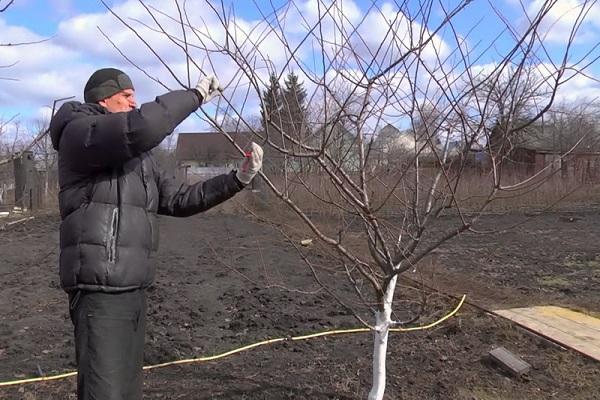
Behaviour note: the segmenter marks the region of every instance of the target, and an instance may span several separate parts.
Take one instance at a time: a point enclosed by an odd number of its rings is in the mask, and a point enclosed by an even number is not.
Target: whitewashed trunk
[[[379,400],[383,399],[386,383],[386,361],[388,338],[389,330],[392,322],[391,318],[392,304],[397,278],[395,275],[390,281],[385,291],[383,299],[383,311],[376,312],[376,329],[374,337],[373,358],[373,381],[371,390],[368,396],[368,400]]]

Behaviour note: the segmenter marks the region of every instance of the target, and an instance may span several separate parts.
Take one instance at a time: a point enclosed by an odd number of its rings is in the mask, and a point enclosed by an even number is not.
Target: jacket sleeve
[[[232,197],[245,187],[235,176],[235,170],[227,174],[223,174],[201,182],[191,185],[180,183],[173,177],[167,176],[164,172],[160,172],[157,183],[159,190],[159,202],[158,213],[162,215],[167,215],[177,217],[187,217],[207,210],[214,206],[219,204]]]
[[[168,135],[186,118],[199,107],[199,98],[193,91],[177,90],[158,97],[153,102],[145,103],[138,109],[126,112],[82,116],[74,119],[65,126],[60,141],[60,150],[66,157],[73,170],[84,173],[102,170],[119,166],[131,159],[157,146]]]

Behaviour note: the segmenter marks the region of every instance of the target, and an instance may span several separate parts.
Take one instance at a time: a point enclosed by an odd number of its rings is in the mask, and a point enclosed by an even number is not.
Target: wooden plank
[[[494,311],[497,314],[503,316],[564,346],[574,349],[600,361],[600,320],[591,316],[560,307],[550,306],[537,306],[539,307],[521,308]]]
[[[26,222],[35,218],[36,217],[32,216],[30,217],[24,218],[14,221],[0,225],[0,231],[4,230],[9,227],[13,225],[21,223]]]
[[[528,363],[524,361],[503,347],[498,347],[489,352],[490,356],[506,370],[516,376],[520,376],[525,373],[529,371],[531,367]]]

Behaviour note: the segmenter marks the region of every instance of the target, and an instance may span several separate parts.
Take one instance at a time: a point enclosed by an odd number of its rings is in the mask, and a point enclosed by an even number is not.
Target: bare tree
[[[51,192],[57,193],[57,163],[58,159],[56,150],[53,147],[50,139],[47,133],[49,128],[49,121],[45,119],[37,119],[33,124],[31,131],[30,140],[34,142],[33,151],[40,170],[43,174],[43,189],[44,197],[47,201],[51,196]]]
[[[0,145],[3,147],[0,151],[0,158],[3,158],[10,149],[14,146],[14,141],[15,143],[14,136],[9,138],[9,128],[12,124],[17,128],[19,124],[18,118],[18,114],[17,114],[5,120],[0,117]],[[11,141],[13,145],[8,145]]]
[[[578,151],[589,152],[600,152],[600,131],[598,128],[598,105],[593,103],[573,104],[562,103],[550,110],[544,117],[539,127],[546,141],[545,146],[546,149],[557,153],[564,153],[576,146]]]
[[[346,277],[355,290],[356,298],[347,301],[326,285],[332,296],[354,312],[355,317],[374,331],[373,382],[368,399],[382,399],[385,390],[387,341],[390,329],[419,319],[419,313],[395,319],[392,308],[405,294],[396,283],[401,273],[418,268],[418,263],[441,245],[464,232],[479,233],[475,226],[482,213],[500,196],[535,189],[538,175],[507,185],[500,178],[504,158],[493,153],[489,185],[468,208],[460,189],[467,165],[465,157],[449,158],[449,142],[459,142],[459,152],[466,154],[484,145],[491,146],[493,124],[500,123],[500,143],[539,120],[551,107],[561,86],[596,62],[597,49],[592,46],[578,59],[569,56],[594,1],[583,1],[571,11],[577,15],[560,54],[548,51],[545,30],[559,0],[538,1],[539,8],[522,16],[526,26],[515,26],[490,2],[488,11],[504,29],[488,43],[471,46],[469,33],[459,33],[454,20],[470,6],[471,0],[457,1],[451,10],[446,3],[432,0],[388,3],[373,1],[358,13],[348,1],[289,1],[279,8],[256,2],[264,22],[248,24],[223,3],[205,2],[205,19],[193,19],[185,5],[176,0],[158,8],[142,3],[150,18],[135,24],[113,13],[153,53],[175,80],[185,87],[186,79],[177,76],[141,32],[149,29],[180,50],[190,68],[195,67],[208,74],[210,69],[219,71],[228,88],[216,109],[202,108],[199,116],[227,136],[217,117],[227,112],[255,135],[256,140],[290,160],[283,179],[262,173],[265,183],[280,201],[310,229],[313,235],[337,254],[337,264],[330,267]],[[293,71],[305,82],[309,109],[312,137],[306,141],[286,130],[277,114],[268,109],[263,96],[273,75],[276,80]],[[392,121],[405,126],[415,139],[403,162],[385,173],[377,166],[375,139],[378,131]],[[250,121],[258,103],[268,129],[258,129]],[[482,73],[477,60],[495,57],[493,68]],[[455,217],[453,226],[442,225],[439,217],[451,213]],[[293,168],[293,159],[309,163],[311,168],[300,170]],[[315,278],[321,283],[322,271],[310,263]],[[543,67],[546,72],[538,77],[531,72]],[[330,218],[316,218],[328,209]],[[275,47],[283,51],[276,58],[272,51]],[[224,74],[221,66],[232,66]]]
[[[49,132],[49,126],[42,130],[38,130],[37,135],[34,139],[27,144],[25,132],[21,127],[20,121],[15,116],[8,121],[2,124],[0,119],[0,146],[4,146],[0,153],[5,157],[0,157],[0,165],[5,164],[21,156],[23,152],[28,151],[39,145],[40,141],[47,141],[47,136]],[[53,117],[59,103],[70,99],[74,96],[54,100],[51,110],[51,115],[50,119]],[[12,120],[13,130],[12,135],[4,135],[9,137],[1,137],[6,127]]]
[[[515,147],[528,133],[526,129],[532,121],[532,116],[537,113],[539,104],[545,104],[547,99],[552,93],[554,88],[546,83],[535,66],[528,66],[520,65],[516,67],[509,64],[506,69],[496,70],[489,74],[484,73],[477,79],[479,88],[478,96],[488,103],[490,120],[489,136],[487,140],[490,152],[496,157],[507,157]]]
[[[1,148],[0,153],[0,165],[8,162],[12,160],[14,154],[20,152],[25,148],[26,142],[26,133],[20,120],[16,118],[11,118],[5,123],[0,125],[0,144]],[[8,124],[12,125],[10,131],[8,129]]]

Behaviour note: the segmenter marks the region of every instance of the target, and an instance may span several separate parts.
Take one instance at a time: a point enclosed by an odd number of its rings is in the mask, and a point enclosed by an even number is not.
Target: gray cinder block
[[[490,351],[489,354],[491,358],[509,372],[516,376],[520,376],[526,373],[530,370],[531,366],[526,362],[503,347],[500,346]]]

